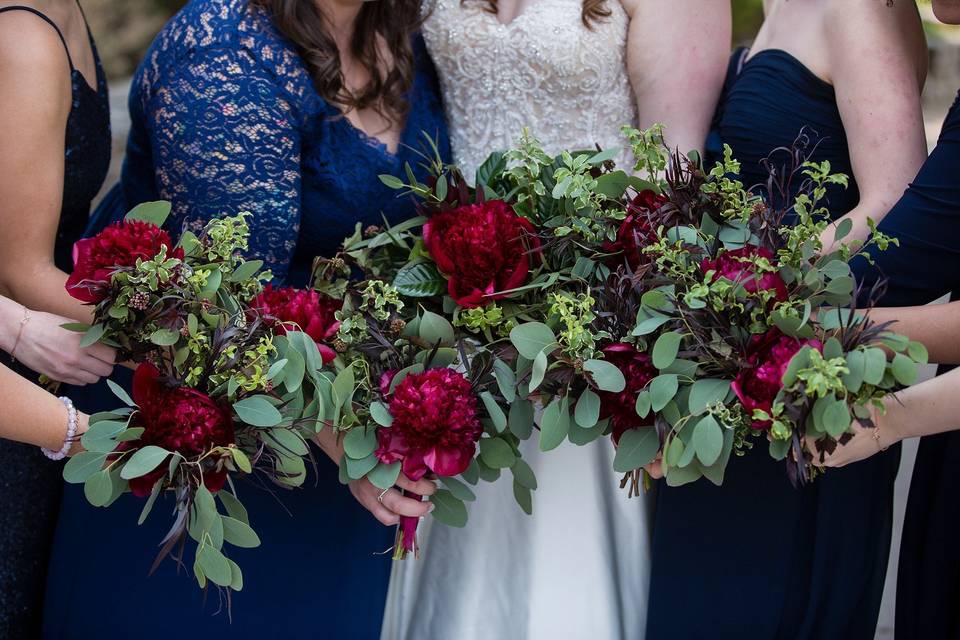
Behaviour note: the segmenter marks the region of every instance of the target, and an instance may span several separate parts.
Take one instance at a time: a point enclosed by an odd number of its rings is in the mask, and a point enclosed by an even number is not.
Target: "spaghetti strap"
[[[72,58],[64,36],[58,26],[47,16],[43,13],[31,7],[19,5],[4,7],[0,8],[0,14],[10,11],[18,10],[22,11],[26,11],[35,15],[49,24],[57,33],[64,47],[67,56],[71,71],[75,70]]]

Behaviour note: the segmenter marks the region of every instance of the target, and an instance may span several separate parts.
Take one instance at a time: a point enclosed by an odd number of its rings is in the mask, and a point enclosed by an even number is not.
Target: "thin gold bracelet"
[[[16,363],[16,351],[19,345],[25,326],[31,318],[30,310],[23,305],[24,316],[20,321],[17,336],[13,347],[10,353],[12,361]]]
[[[872,436],[881,452],[885,451],[889,448],[880,444],[880,437],[881,437],[879,424],[874,427]]]

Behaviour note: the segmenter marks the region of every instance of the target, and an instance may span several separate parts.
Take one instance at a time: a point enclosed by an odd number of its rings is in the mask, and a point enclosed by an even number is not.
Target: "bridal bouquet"
[[[427,326],[443,326],[450,343],[461,346],[460,368],[471,361],[463,346],[491,355],[500,393],[488,398],[491,417],[500,406],[507,434],[523,440],[538,426],[540,448],[547,452],[566,440],[582,445],[608,433],[618,448],[613,466],[636,491],[642,467],[661,457],[668,484],[679,485],[703,477],[720,484],[732,452],[741,452],[765,434],[773,457],[784,461],[796,483],[811,479],[813,456],[845,439],[854,419],[869,422],[869,407],[913,380],[926,350],[852,312],[855,285],[847,263],[859,249],[842,244],[850,224],[838,227],[836,248],[824,251],[819,239],[829,225],[821,203],[827,184],[845,184],[847,178],[801,160],[790,178],[804,180],[800,195],[779,207],[751,194],[733,178],[740,168],[730,155],[708,173],[697,158],[669,157],[658,127],[644,132],[624,129],[637,163],[627,171],[612,164],[616,151],[565,152],[551,158],[526,134],[515,149],[492,155],[469,180],[456,168],[434,162],[434,177],[425,185],[412,177],[381,176],[384,183],[419,198],[422,216],[398,229],[372,230],[368,239],[348,239],[343,252],[373,270],[391,265],[379,275],[409,304],[433,309]],[[535,426],[533,401],[546,407]],[[885,246],[891,240],[874,231],[871,241]],[[495,435],[501,429],[492,419],[487,431]],[[788,214],[796,217],[796,225],[784,224]]]
[[[150,203],[133,210],[124,220],[75,245],[75,269],[66,286],[71,295],[96,307],[92,326],[73,326],[88,345],[99,340],[118,349],[122,358],[136,364],[131,395],[109,382],[124,407],[91,416],[89,430],[81,437],[85,451],[72,458],[63,471],[67,482],[82,483],[89,503],[106,508],[126,491],[146,500],[139,522],[144,522],[160,493],[170,492],[176,499],[176,518],[162,545],[158,560],[174,552],[182,562],[185,537],[196,541],[193,569],[201,588],[209,583],[238,591],[244,585],[240,567],[225,555],[225,542],[238,547],[255,547],[260,543],[231,480],[238,475],[258,474],[283,487],[296,487],[304,482],[309,451],[307,441],[323,426],[318,417],[332,380],[321,372],[324,354],[332,353],[323,341],[333,328],[332,306],[315,292],[276,290],[262,285],[270,276],[259,261],[245,261],[237,256],[246,248],[248,229],[243,215],[211,222],[199,236],[186,232],[176,247],[161,226],[171,207],[166,203]]]

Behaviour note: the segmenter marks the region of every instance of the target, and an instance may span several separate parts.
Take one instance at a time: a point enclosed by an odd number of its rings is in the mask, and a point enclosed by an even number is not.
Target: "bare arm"
[[[0,437],[16,441],[48,448],[55,451],[60,449],[63,444],[67,427],[67,410],[60,400],[5,367],[0,366],[0,406],[4,407],[0,415]],[[77,436],[87,430],[88,420],[86,416],[78,412]],[[76,442],[71,450],[71,455],[79,452],[81,448]]]
[[[63,45],[52,27],[30,13],[15,11],[0,15],[0,148],[3,152],[0,156],[0,290],[27,307],[89,322],[91,311],[69,296],[64,289],[67,275],[55,267],[53,252],[62,203],[64,179],[64,133],[71,103],[70,67]]]
[[[823,461],[824,466],[840,467],[865,459],[890,446],[907,438],[932,435],[960,428],[960,368],[909,388],[885,401],[886,414],[873,417],[877,425],[877,430],[855,427],[855,436],[844,445],[839,447]]]
[[[848,142],[853,169],[860,192],[860,200],[857,206],[845,216],[854,222],[853,230],[845,241],[864,240],[869,232],[867,218],[879,222],[902,195],[908,184],[916,175],[927,154],[920,98],[926,71],[926,51],[921,23],[914,3],[895,3],[891,6],[872,0],[835,0],[827,13],[825,27],[831,77]],[[827,248],[833,243],[834,229],[827,229],[823,239]]]
[[[731,3],[721,0],[621,0],[630,18],[627,51],[627,67],[637,101],[640,127],[644,128],[656,123],[663,123],[668,144],[684,153],[694,149],[702,152],[723,83],[731,44]]]
[[[874,321],[881,322],[893,321],[892,330],[924,344],[928,350],[931,361],[940,364],[960,364],[960,300],[945,304],[905,307],[878,308],[871,310],[870,316]]]

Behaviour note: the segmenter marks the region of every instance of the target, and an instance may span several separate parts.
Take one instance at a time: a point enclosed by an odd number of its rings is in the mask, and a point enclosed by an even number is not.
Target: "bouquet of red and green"
[[[812,479],[817,455],[845,440],[855,419],[869,424],[871,407],[881,408],[881,398],[913,382],[926,350],[855,312],[855,285],[848,263],[866,247],[843,244],[850,222],[837,226],[834,246],[826,251],[820,240],[830,225],[822,200],[829,184],[846,185],[846,178],[800,158],[787,179],[803,181],[798,194],[776,208],[734,179],[740,168],[727,151],[723,161],[708,171],[697,157],[670,156],[657,126],[648,131],[624,130],[637,164],[626,171],[613,165],[616,150],[547,154],[526,134],[514,150],[494,154],[468,179],[455,167],[433,161],[433,177],[425,184],[412,177],[380,176],[384,183],[419,199],[422,216],[398,227],[359,232],[346,242],[336,264],[369,270],[405,305],[428,313],[429,345],[453,347],[450,354],[464,368],[480,353],[498,384],[482,396],[490,418],[485,426],[490,451],[511,453],[503,458],[483,452],[462,476],[468,483],[483,477],[494,480],[501,466],[516,460],[516,443],[538,429],[541,449],[547,452],[566,440],[580,445],[609,434],[618,447],[614,465],[634,491],[639,488],[642,468],[660,458],[668,483],[676,486],[705,476],[719,485],[731,456],[766,438],[772,457],[783,461],[797,484]],[[361,426],[385,442],[389,421],[374,418]],[[329,262],[321,261],[317,288],[330,291]],[[515,488],[522,505],[528,493],[514,470]],[[867,242],[884,246],[892,241],[875,230]],[[423,315],[419,310],[412,322],[423,334]],[[533,402],[546,406],[535,425]],[[383,355],[379,347],[372,348],[373,362]],[[338,346],[350,353],[346,339]]]
[[[68,483],[83,483],[86,497],[95,506],[108,506],[126,491],[147,499],[139,521],[146,519],[158,497],[169,493],[175,500],[175,521],[162,543],[158,561],[169,553],[184,561],[184,540],[191,537],[196,543],[192,566],[199,583],[240,590],[244,581],[239,566],[225,555],[225,543],[240,547],[255,547],[260,543],[232,480],[253,473],[280,487],[291,488],[304,483],[310,453],[307,442],[322,428],[318,407],[328,400],[332,377],[322,371],[324,360],[334,356],[326,340],[336,332],[335,303],[312,291],[278,289],[262,284],[271,278],[261,262],[242,260],[249,232],[243,215],[213,221],[198,235],[185,232],[176,245],[162,228],[171,206],[161,202],[141,205],[120,222],[75,245],[75,269],[67,284],[69,294],[96,307],[93,325],[71,327],[84,333],[84,343],[101,341],[117,348],[121,357],[135,366],[131,395],[111,381],[110,385],[124,407],[91,416],[89,430],[81,437],[85,451],[70,459],[63,472]]]

